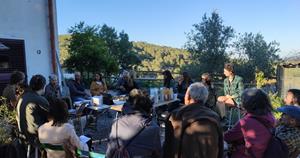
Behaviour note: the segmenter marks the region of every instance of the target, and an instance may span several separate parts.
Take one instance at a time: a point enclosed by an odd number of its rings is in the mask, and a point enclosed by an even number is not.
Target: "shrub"
[[[9,144],[13,141],[14,137],[13,135],[14,131],[16,128],[17,123],[16,118],[16,112],[15,110],[11,110],[9,109],[7,103],[6,105],[6,100],[5,98],[0,96],[0,133],[0,144]]]
[[[273,114],[277,120],[278,119],[279,119],[281,115],[281,113],[275,110],[278,108],[282,106],[283,105],[284,105],[283,99],[276,94],[278,93],[269,93],[270,100],[273,108],[274,110],[273,109]]]

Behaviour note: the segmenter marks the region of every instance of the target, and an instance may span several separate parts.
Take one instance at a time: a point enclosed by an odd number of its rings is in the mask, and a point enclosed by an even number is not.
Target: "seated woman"
[[[183,72],[182,76],[179,79],[177,87],[178,94],[178,98],[182,101],[183,104],[184,101],[184,97],[188,87],[191,86],[189,85],[193,83],[193,82],[191,78],[187,72]]]
[[[173,88],[174,92],[175,91],[176,85],[174,84],[176,84],[174,79],[170,71],[168,70],[166,70],[162,72],[163,78],[163,87],[169,88]]]
[[[40,143],[45,144],[58,145],[67,146],[71,148],[68,150],[73,150],[74,152],[76,148],[83,150],[88,151],[88,147],[87,144],[81,142],[75,132],[74,128],[71,124],[67,123],[68,121],[68,115],[67,104],[62,100],[58,99],[54,99],[49,101],[50,104],[49,121],[38,128],[38,135]],[[65,151],[57,150],[46,149],[47,155],[47,157],[55,158],[59,158],[66,157],[66,148],[65,149]]]
[[[234,149],[232,153],[232,158],[263,158],[264,151],[266,150],[269,141],[271,137],[270,131],[260,122],[263,122],[271,128],[274,128],[275,124],[275,119],[271,113],[272,107],[268,95],[259,89],[253,88],[251,89],[247,89],[242,93],[241,100],[241,104],[243,109],[245,109],[246,113],[245,117],[240,120],[233,128],[226,132],[224,136],[224,140],[228,143],[233,145]]]
[[[90,86],[90,91],[92,96],[98,96],[103,94],[107,92],[107,87],[105,81],[103,79],[101,74],[100,73],[96,73],[94,76],[94,80],[92,82]]]
[[[234,65],[230,63],[226,63],[224,67],[224,74],[226,77],[224,80],[224,96],[219,96],[217,99],[217,107],[218,107],[220,112],[221,118],[224,118],[226,115],[226,110],[225,106],[232,107],[239,107],[241,94],[244,89],[243,78],[235,74],[235,72]]]
[[[125,147],[131,157],[145,157],[149,158],[151,157],[156,158],[160,157],[161,150],[161,146],[159,130],[159,126],[154,122],[152,120],[150,116],[152,105],[151,101],[148,97],[144,95],[142,91],[135,89],[130,92],[130,99],[132,100],[128,106],[131,106],[131,110],[126,112],[126,114],[119,118],[113,123],[110,135],[110,141],[107,148],[106,157],[111,158],[115,153],[118,148],[119,150],[121,146]]]

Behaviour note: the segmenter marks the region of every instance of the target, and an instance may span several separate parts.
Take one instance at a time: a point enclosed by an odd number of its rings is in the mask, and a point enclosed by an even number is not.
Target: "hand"
[[[228,99],[232,99],[233,97],[229,95],[226,95],[227,100]]]

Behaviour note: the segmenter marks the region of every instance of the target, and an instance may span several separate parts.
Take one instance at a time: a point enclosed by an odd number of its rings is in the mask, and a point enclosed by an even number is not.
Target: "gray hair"
[[[205,103],[207,101],[208,95],[208,91],[206,87],[206,86],[199,82],[198,82],[191,84],[188,89],[190,97],[191,98],[199,102],[201,102]]]
[[[81,73],[78,71],[77,70],[74,74],[74,75],[78,75],[81,76]]]
[[[59,79],[56,77],[58,76],[54,74],[50,74],[52,75],[49,75],[49,79],[50,81]]]
[[[124,76],[129,77],[130,77],[130,73],[128,71],[124,70],[122,73],[122,77],[126,77]]]

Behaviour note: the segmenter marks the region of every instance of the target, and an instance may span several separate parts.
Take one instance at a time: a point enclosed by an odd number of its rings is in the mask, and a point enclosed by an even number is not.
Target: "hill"
[[[141,64],[137,67],[138,71],[161,71],[167,69],[168,69],[174,72],[180,72],[184,65],[188,64],[190,55],[189,52],[183,49],[174,48],[166,46],[163,46],[152,44],[145,42],[133,42],[134,49],[137,51],[143,60]],[[68,56],[68,52],[67,48],[68,44],[68,40],[66,39],[70,38],[70,35],[60,35],[59,38],[60,60],[61,63],[65,62],[64,61]]]

